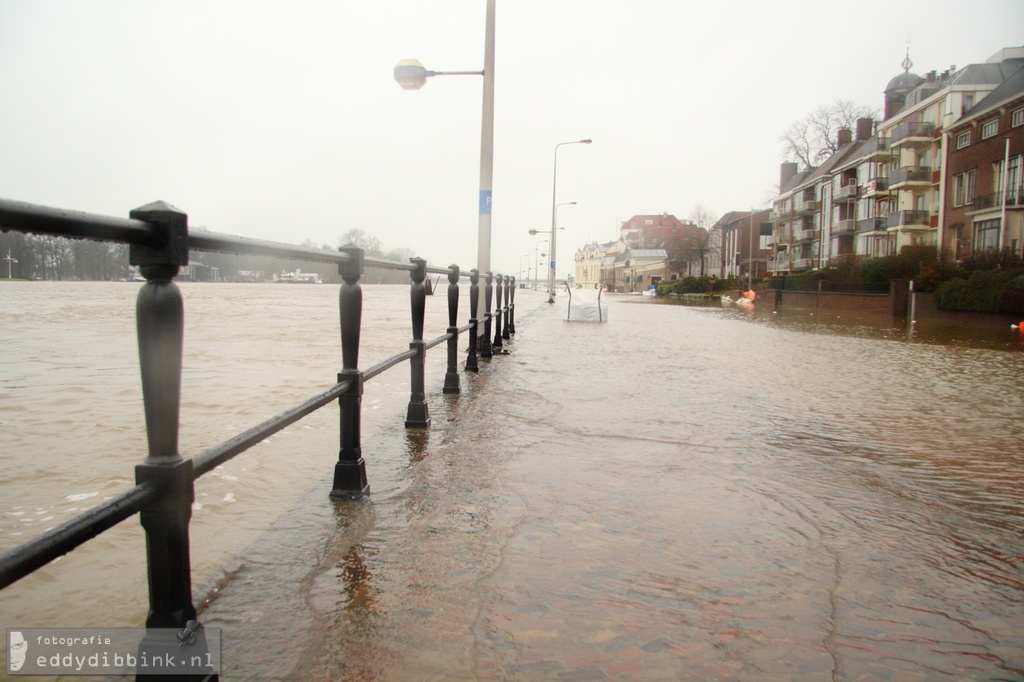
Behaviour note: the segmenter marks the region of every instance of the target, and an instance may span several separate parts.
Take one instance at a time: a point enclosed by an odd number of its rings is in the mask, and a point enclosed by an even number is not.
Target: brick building
[[[959,259],[976,252],[1008,250],[1020,256],[1024,247],[1024,180],[1022,172],[1024,157],[1024,66],[978,102],[948,132],[949,149],[944,200],[945,225],[948,239],[945,249]]]

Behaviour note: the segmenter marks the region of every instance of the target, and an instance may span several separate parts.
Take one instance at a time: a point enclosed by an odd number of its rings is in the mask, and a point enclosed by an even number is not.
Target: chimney
[[[797,173],[798,169],[797,163],[793,162],[782,162],[780,169],[780,191],[784,191],[785,188],[789,181],[793,179]]]
[[[926,78],[927,82],[932,83],[935,81],[936,77],[936,72],[937,71],[933,70],[926,74]]]
[[[873,119],[869,118],[859,118],[856,122],[856,140],[861,141],[866,140],[871,138],[873,133],[874,123]]]
[[[843,128],[838,131],[838,147],[841,148],[848,144],[852,141],[852,131],[847,128]]]

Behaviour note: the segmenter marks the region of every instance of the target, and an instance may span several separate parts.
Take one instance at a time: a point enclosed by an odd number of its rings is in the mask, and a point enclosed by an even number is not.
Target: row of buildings
[[[861,119],[838,133],[837,150],[817,167],[800,168],[791,161],[781,164],[778,194],[764,211],[729,211],[701,237],[699,228],[669,215],[635,217],[624,223],[618,242],[586,245],[576,253],[576,282],[601,283],[616,291],[638,291],[660,280],[695,274],[748,278],[826,268],[850,257],[869,258],[896,254],[907,245],[928,247],[959,260],[981,251],[996,250],[1024,254],[1024,47],[1004,48],[984,62],[920,76],[912,72],[909,57],[884,90],[884,120]]]

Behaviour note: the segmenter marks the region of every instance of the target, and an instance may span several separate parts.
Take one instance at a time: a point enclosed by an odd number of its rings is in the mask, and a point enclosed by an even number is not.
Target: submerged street
[[[510,356],[496,357],[476,376],[464,375],[461,397],[431,396],[432,430],[408,433],[397,423],[363,444],[373,496],[366,502],[332,505],[323,486],[311,492],[228,568],[201,617],[208,627],[224,628],[226,679],[513,679],[517,680],[686,679],[925,680],[941,675],[967,679],[1024,679],[1024,461],[1021,456],[1024,353],[912,342],[884,330],[836,330],[718,309],[697,309],[613,296],[607,324],[564,322],[558,310],[524,299]]]

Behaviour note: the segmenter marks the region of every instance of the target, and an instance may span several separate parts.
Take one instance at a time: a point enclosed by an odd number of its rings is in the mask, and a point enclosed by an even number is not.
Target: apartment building
[[[722,278],[744,278],[757,277],[768,270],[768,264],[771,252],[768,246],[771,236],[770,211],[766,210],[760,211],[731,211],[722,216],[711,229],[711,248],[708,258],[708,272]],[[767,231],[763,228],[767,225]]]
[[[768,270],[777,275],[825,267],[844,257],[879,257],[898,253],[904,246],[933,246],[939,250],[954,251],[961,236],[944,219],[945,162],[950,148],[950,130],[983,99],[1024,66],[1024,48],[1006,48],[983,63],[919,76],[910,72],[912,65],[908,57],[903,64],[904,72],[889,81],[884,92],[884,120],[873,127],[869,119],[858,120],[855,133],[841,130],[838,151],[820,166],[799,171],[794,163],[783,163],[780,178],[780,193],[772,202],[773,237]]]
[[[948,250],[957,258],[982,251],[1007,249],[1016,255],[1024,255],[1024,175],[1022,171],[1024,153],[1024,65],[982,99],[946,132],[951,143],[948,154],[944,206],[944,224],[946,229]]]

